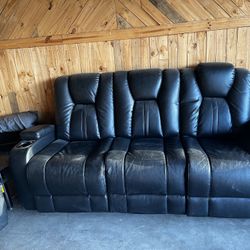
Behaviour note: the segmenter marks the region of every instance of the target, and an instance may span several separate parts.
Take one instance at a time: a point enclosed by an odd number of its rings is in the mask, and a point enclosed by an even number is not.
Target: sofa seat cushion
[[[137,138],[131,139],[119,137],[115,138],[110,150],[107,155],[105,160],[107,171],[107,181],[110,198],[110,207],[111,211],[133,212],[148,212],[167,213],[168,211],[179,213],[185,212],[185,187],[184,182],[185,160],[184,150],[178,137],[166,138]]]
[[[229,200],[236,200],[244,197],[246,202],[250,205],[250,177],[250,153],[241,144],[238,140],[229,137],[227,138],[198,138],[184,137],[184,144],[186,149],[188,162],[188,213],[194,215],[209,215],[218,216],[230,214]]]
[[[104,202],[107,208],[106,186],[105,173],[104,156],[111,146],[113,139],[102,139],[104,140],[90,141],[77,141],[69,142],[62,140],[57,140],[43,150],[32,158],[27,167],[27,174],[28,182],[34,195],[40,199],[37,202],[37,206],[49,211],[54,209],[60,211],[62,210],[60,206],[56,209],[56,204],[59,204],[58,197],[67,197],[67,202],[70,202],[70,198],[72,195],[72,207],[74,202],[73,197],[83,197],[82,199],[83,207],[91,207],[91,201],[97,197],[102,197],[100,202]],[[90,204],[86,205],[84,201],[89,202]],[[43,199],[40,197],[48,197]]]

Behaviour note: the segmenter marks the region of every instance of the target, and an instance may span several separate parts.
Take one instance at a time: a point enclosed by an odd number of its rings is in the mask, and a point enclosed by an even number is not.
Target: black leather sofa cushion
[[[246,177],[250,176],[250,156],[249,152],[245,151],[235,139],[219,139],[203,138],[199,140],[202,147],[203,147],[210,161],[212,176],[210,191],[210,195],[214,197],[235,197],[250,198],[250,183]]]
[[[115,123],[115,128],[116,136],[125,137],[153,137],[174,136],[179,134],[179,100],[180,82],[179,71],[174,69],[170,69],[162,71],[158,69],[151,69],[149,70],[138,70],[127,72],[116,72],[114,75],[114,101]]]
[[[48,135],[49,134],[55,134],[55,126],[53,125],[49,125],[43,124],[45,125],[40,125],[34,126],[30,128],[26,129],[20,133],[20,136],[22,140],[37,140]]]
[[[113,76],[111,73],[97,74],[93,73],[91,74],[79,74],[66,77],[61,77],[56,80],[55,85],[56,108],[57,130],[57,134],[58,138],[66,140],[95,140],[115,136],[114,131],[114,116],[112,82]]]
[[[185,185],[184,181],[185,167],[185,155],[179,138],[175,137],[166,139],[160,138],[138,138],[132,139],[116,137],[105,159],[106,167],[107,168],[106,175],[109,194],[110,206],[111,211],[122,212],[130,212],[165,213],[169,212],[178,213],[185,213]]]
[[[27,112],[23,112],[9,115],[3,116],[1,116],[0,123],[0,133],[7,133],[11,132],[20,131],[30,127],[34,125],[35,121],[36,123],[38,118],[37,112],[33,112],[29,111]]]
[[[36,122],[38,117],[37,112],[33,112],[29,111],[30,112],[23,112],[2,116],[0,118],[0,153],[10,151],[13,146],[20,140],[20,136],[19,135],[22,130],[29,128],[35,125]]]
[[[196,139],[187,137],[184,144],[187,151],[188,167],[189,165],[188,174],[189,178],[188,189],[188,215],[217,216],[232,217],[239,216],[239,211],[233,207],[238,203],[242,203],[242,199],[246,202],[246,206],[249,206],[250,202],[250,184],[249,180],[250,174],[250,153],[241,146],[241,142],[235,138],[202,138]],[[245,209],[243,213],[242,210],[239,217],[248,217],[250,213],[248,209]]]
[[[187,193],[187,213],[190,215],[208,216],[242,217],[250,215],[249,210],[250,200],[249,200],[250,155],[242,140],[242,134],[250,120],[249,104],[250,98],[250,76],[248,71],[244,69],[236,69],[230,64],[220,64],[200,64],[195,70],[189,69],[183,69],[181,72],[182,79],[181,98],[181,133],[186,136],[183,139],[187,160],[187,184],[188,188]],[[239,204],[246,204],[246,209],[244,210]],[[244,134],[247,140],[249,132]]]
[[[59,199],[65,196],[80,197],[85,198],[82,202],[82,206],[79,205],[74,208],[78,211],[95,211],[101,206],[103,211],[107,211],[106,181],[105,176],[104,156],[111,146],[112,141],[111,137],[106,139],[95,141],[77,141],[69,142],[61,140],[57,140],[51,144],[42,151],[32,158],[27,167],[27,176],[29,184],[34,191],[34,196],[47,196],[52,198],[49,202],[51,206],[46,206],[46,211],[63,211],[63,208],[55,202],[55,198]],[[95,203],[95,199],[99,199],[100,203],[96,208]],[[39,208],[39,203],[37,203],[37,208],[42,211],[44,210],[43,206]]]
[[[144,138],[132,139],[118,137],[120,138],[108,139],[96,141],[87,141],[81,142],[77,141],[69,142],[58,140],[51,144],[31,159],[27,167],[27,174],[28,182],[36,198],[36,206],[39,211],[67,211],[62,205],[58,204],[57,200],[73,197],[83,200],[77,205],[73,203],[71,209],[69,203],[67,206],[70,210],[81,211],[108,211],[108,198],[109,200],[109,210],[119,212],[130,212],[165,213],[169,212],[178,213],[185,213],[185,185],[184,181],[185,163],[185,156],[179,138],[170,138],[165,141],[160,138]],[[41,196],[44,199],[41,205]],[[95,199],[99,199],[96,205]]]
[[[207,97],[216,98],[226,97],[228,94],[234,83],[235,73],[235,69],[233,65],[225,63],[221,64],[205,63],[200,63],[195,70],[197,80],[201,93],[202,96]]]
[[[219,63],[213,64],[210,63],[206,64],[200,64],[195,70],[191,69],[183,69],[181,72],[182,83],[181,94],[181,116],[181,120],[180,124],[181,128],[181,133],[184,135],[205,137],[203,136],[216,136],[227,135],[242,126],[250,120],[249,103],[250,90],[249,83],[249,72],[244,69],[234,69],[231,64],[223,63],[225,64]]]

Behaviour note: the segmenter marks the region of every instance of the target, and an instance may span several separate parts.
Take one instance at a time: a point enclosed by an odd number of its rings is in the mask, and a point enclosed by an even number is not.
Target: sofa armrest
[[[21,139],[24,140],[37,140],[43,137],[50,135],[55,134],[55,127],[54,125],[50,125],[44,124],[46,125],[40,125],[34,126],[30,128],[23,130],[20,134]]]
[[[36,123],[38,119],[38,116],[37,112],[27,111],[29,112],[22,112],[8,115],[2,116],[0,116],[0,133],[8,133],[13,132],[20,131],[24,129],[28,128],[32,126]]]
[[[27,209],[35,209],[34,200],[33,196],[28,186],[26,172],[26,167],[31,158],[55,140],[54,126],[49,125],[51,126],[35,128],[39,126],[33,127],[33,131],[28,131],[26,135],[22,138],[26,138],[29,140],[22,140],[11,150],[10,155],[10,166],[19,198],[23,206]]]

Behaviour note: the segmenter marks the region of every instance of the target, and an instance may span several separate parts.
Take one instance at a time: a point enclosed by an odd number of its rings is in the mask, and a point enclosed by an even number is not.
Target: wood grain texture
[[[174,23],[181,23],[186,22],[186,19],[171,6],[167,1],[161,0],[150,0],[151,3],[160,10],[160,12],[166,16]]]
[[[215,61],[223,61],[230,62],[237,66],[250,68],[250,0],[195,0],[181,1],[165,0],[75,0],[68,1],[62,0],[32,0],[0,0],[0,115],[29,110],[38,110],[41,121],[51,122],[54,118],[54,80],[58,76],[83,72],[101,72],[147,68],[171,68],[193,66],[200,62]]]
[[[83,34],[56,35],[44,37],[21,39],[14,39],[6,41],[4,40],[0,41],[0,49],[24,48],[67,44],[85,43],[92,42],[105,41],[122,40],[138,38],[142,38],[169,35],[174,35],[182,33],[188,33],[208,31],[242,27],[250,27],[250,17],[243,17],[241,18],[231,18],[229,19],[225,18],[214,20],[208,21],[204,20],[200,21],[165,25],[157,26],[136,28],[130,29],[120,29],[108,31],[87,32]]]
[[[0,49],[15,48],[69,44],[127,39],[133,39],[153,36],[176,35],[174,34],[213,30],[241,27],[250,25],[250,0],[190,0],[186,1],[182,0],[111,0],[72,0],[68,1],[62,0],[2,0],[0,3]]]
[[[223,61],[230,62],[239,67],[245,67],[250,69],[250,27],[240,27],[221,30],[194,32],[146,38],[142,38],[90,43],[72,44],[57,45],[44,47],[0,50],[0,81],[5,84],[0,84],[0,114],[9,114],[17,111],[34,110],[39,110],[40,120],[48,122],[53,121],[54,115],[54,106],[53,89],[54,79],[59,76],[67,74],[73,74],[81,72],[103,72],[119,70],[127,70],[145,68],[164,68],[193,66],[200,62],[215,61]]]
[[[166,12],[157,6],[151,1],[145,0],[141,0],[141,5],[142,9],[148,13],[159,25],[170,23],[172,23],[168,16]]]

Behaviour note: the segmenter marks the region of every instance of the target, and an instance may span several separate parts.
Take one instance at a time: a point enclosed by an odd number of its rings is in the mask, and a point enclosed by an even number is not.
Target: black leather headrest
[[[139,100],[156,99],[161,85],[162,77],[162,71],[159,69],[149,69],[147,70],[138,70],[130,71],[128,74],[129,85],[132,95],[135,100]]]
[[[197,66],[196,71],[198,84],[204,97],[226,97],[228,93],[234,82],[235,70],[233,65],[229,63],[202,63]]]
[[[73,100],[75,104],[91,104],[95,103],[95,99],[97,92],[100,75],[101,74],[95,73],[91,73],[87,74],[78,74],[70,76],[69,81],[69,89]]]

